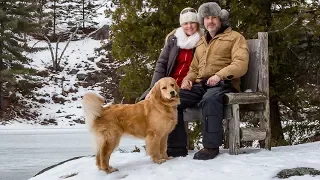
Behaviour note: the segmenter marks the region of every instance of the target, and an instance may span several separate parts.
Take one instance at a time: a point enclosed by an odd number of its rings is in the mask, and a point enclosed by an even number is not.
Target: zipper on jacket
[[[178,82],[182,69],[183,70],[187,60],[188,53],[186,53],[185,56],[183,65],[178,74],[178,76],[176,80]]]

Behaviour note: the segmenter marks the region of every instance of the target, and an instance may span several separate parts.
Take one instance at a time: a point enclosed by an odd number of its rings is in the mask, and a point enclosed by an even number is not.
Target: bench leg
[[[239,106],[238,104],[229,105],[231,106],[231,117],[229,121],[229,153],[233,155],[235,155],[239,154],[240,148],[240,119],[239,110]]]
[[[261,111],[259,115],[260,115],[261,119],[260,120],[260,127],[265,129],[266,131],[266,139],[263,141],[259,141],[260,145],[261,148],[265,148],[266,149],[271,150],[271,135],[270,118],[270,108],[269,101],[265,101],[267,102],[264,105],[264,111]]]
[[[223,121],[223,137],[224,149],[229,149],[229,119],[224,118]]]

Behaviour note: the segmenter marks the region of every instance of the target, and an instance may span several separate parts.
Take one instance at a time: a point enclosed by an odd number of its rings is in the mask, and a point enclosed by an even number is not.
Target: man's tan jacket
[[[190,66],[189,71],[185,79],[191,80],[193,82],[199,82],[202,80],[207,79],[216,74],[217,75],[224,80],[231,80],[234,87],[240,92],[240,77],[244,75],[247,71],[248,67],[249,56],[248,45],[246,39],[239,33],[232,30],[229,26],[224,32],[219,34],[212,38],[208,45],[206,39],[206,35],[202,36],[201,40],[197,44],[195,52],[194,57]]]

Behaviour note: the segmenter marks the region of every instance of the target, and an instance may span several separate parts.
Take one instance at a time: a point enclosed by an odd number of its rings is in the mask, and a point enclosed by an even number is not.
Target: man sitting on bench
[[[168,147],[167,151],[168,155],[174,157],[187,155],[187,135],[184,127],[183,110],[190,107],[198,105],[202,108],[202,128],[203,144],[204,148],[197,152],[193,158],[200,160],[206,160],[215,158],[219,153],[219,147],[222,143],[223,98],[224,93],[240,91],[240,77],[246,74],[248,68],[249,54],[247,41],[240,33],[233,31],[229,24],[229,13],[214,2],[209,2],[201,5],[198,11],[198,19],[201,25],[203,25],[208,32],[204,35],[198,43],[188,74],[184,79],[181,86],[180,97],[181,103],[178,107],[178,123],[174,130],[170,133],[168,140]]]

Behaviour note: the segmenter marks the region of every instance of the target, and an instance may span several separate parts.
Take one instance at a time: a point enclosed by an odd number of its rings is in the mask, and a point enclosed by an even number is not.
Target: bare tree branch
[[[32,50],[36,45],[37,44],[43,40],[40,40],[36,42],[36,44],[35,42],[31,48]],[[32,53],[30,52],[29,52],[25,55],[27,56]],[[29,63],[28,62],[28,64],[29,64]]]
[[[104,27],[102,25],[101,27],[94,31],[88,34],[85,38],[91,37],[90,36],[98,31]]]
[[[276,33],[287,29],[291,26],[298,21],[302,13],[303,14],[308,14],[308,13],[312,14],[316,13],[316,10],[304,9],[298,9],[295,13],[297,14],[297,18],[291,23],[289,25],[282,29],[272,31],[268,31],[269,34],[274,33]],[[278,10],[275,12],[280,12],[278,13],[282,12],[282,10]],[[320,0],[318,1],[319,3],[319,7],[320,5]],[[274,11],[271,13],[275,13]]]
[[[291,26],[300,19],[298,18],[296,18],[293,22],[284,28],[282,29],[272,31],[268,31],[268,34],[275,33],[286,30],[287,29]]]
[[[60,63],[58,59],[58,53],[59,45],[61,38],[61,37],[59,34],[56,44],[56,48],[55,63],[55,68],[53,69],[58,70],[59,66],[60,68]]]
[[[46,35],[42,35],[46,40],[47,43],[51,53],[52,61],[54,62],[55,59],[52,47],[51,42]]]
[[[77,27],[75,31],[71,34],[69,39],[62,52],[60,55],[59,60],[58,58],[58,63],[59,65],[62,58],[64,53],[68,46],[70,42],[71,41],[78,30],[79,29],[79,25],[77,25]]]

